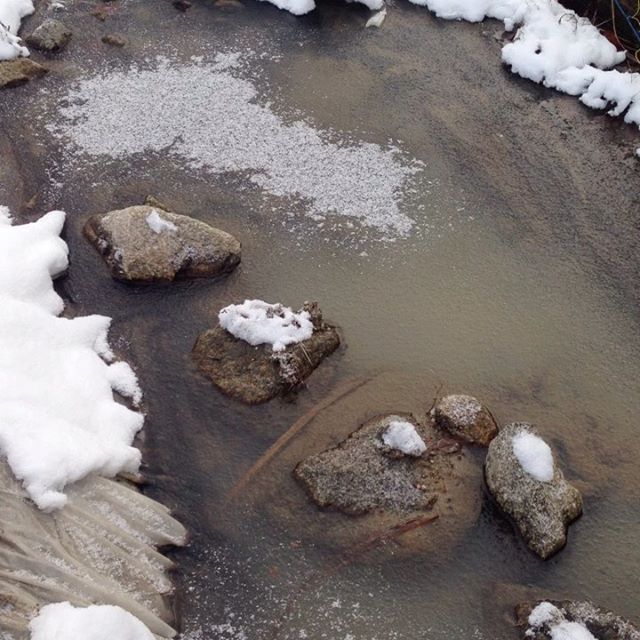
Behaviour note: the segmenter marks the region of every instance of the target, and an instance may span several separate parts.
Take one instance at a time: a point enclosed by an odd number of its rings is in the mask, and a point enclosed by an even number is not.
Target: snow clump
[[[22,45],[20,39],[17,35],[19,30],[22,18],[26,17],[34,12],[34,6],[32,0],[0,0],[0,61],[14,59],[21,56],[28,56],[29,52],[27,48]]]
[[[592,633],[581,623],[573,621],[567,621],[563,612],[554,605],[548,602],[542,602],[533,609],[528,618],[529,627],[525,636],[532,637],[535,630],[547,625],[549,634],[551,640],[596,640]]]
[[[219,313],[219,322],[221,326],[235,337],[243,340],[254,346],[265,344],[271,345],[273,352],[282,351],[289,345],[301,342],[310,338],[313,332],[313,324],[307,311],[302,310],[295,312],[281,304],[270,304],[260,300],[246,300],[241,304],[232,304],[222,309]]]
[[[31,640],[154,640],[154,636],[148,628],[139,620],[121,607],[109,605],[93,605],[86,607],[74,607],[68,602],[61,602],[44,606],[39,613],[30,623]]]
[[[537,480],[543,482],[548,482],[552,480],[554,475],[554,466],[552,453],[550,447],[539,437],[526,431],[521,431],[513,437],[513,451],[521,466],[527,473]]]
[[[425,452],[427,448],[423,440],[417,432],[413,424],[406,421],[391,421],[382,435],[382,440],[386,446],[410,456],[419,457]]]
[[[163,219],[160,215],[157,210],[154,209],[146,218],[146,221],[148,225],[156,234],[160,234],[164,231],[177,231],[177,226],[170,221]]]

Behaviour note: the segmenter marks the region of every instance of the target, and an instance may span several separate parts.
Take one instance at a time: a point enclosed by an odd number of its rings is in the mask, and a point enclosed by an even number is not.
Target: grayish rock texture
[[[485,407],[473,396],[455,394],[446,396],[438,400],[432,412],[433,417],[438,427],[447,431],[453,436],[467,442],[488,446],[491,441],[498,433],[498,427],[495,420],[489,410]]]
[[[65,48],[68,44],[72,36],[72,32],[65,24],[58,20],[54,19],[47,19],[25,38],[26,43],[30,46],[41,51],[50,52],[58,52]]]
[[[213,276],[233,270],[241,260],[241,246],[238,240],[231,235],[193,218],[142,205],[115,211],[102,215],[91,216],[84,227],[84,233],[103,256],[116,279],[140,283],[170,281],[178,277],[200,277]],[[161,220],[160,232],[154,230],[148,221],[150,214]]]
[[[47,69],[43,65],[39,64],[28,58],[17,58],[13,60],[0,62],[0,88],[9,88],[21,85],[34,78],[39,77],[47,73]]]
[[[568,525],[582,513],[582,498],[580,492],[566,481],[554,458],[552,479],[547,482],[538,480],[523,469],[513,450],[513,439],[518,433],[525,431],[538,435],[532,425],[525,423],[513,423],[502,429],[490,444],[485,464],[485,478],[489,489],[499,505],[514,521],[528,546],[544,560],[561,549],[566,543]]]

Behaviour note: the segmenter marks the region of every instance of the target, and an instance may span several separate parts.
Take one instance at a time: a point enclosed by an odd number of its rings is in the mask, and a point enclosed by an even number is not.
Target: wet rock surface
[[[28,58],[16,58],[18,59],[0,62],[0,88],[9,88],[21,85],[34,78],[39,77],[47,73],[47,69],[43,65],[39,64]]]
[[[566,481],[562,472],[553,460],[553,478],[549,481],[537,480],[522,467],[514,452],[513,438],[524,431],[537,435],[532,425],[525,423],[513,423],[504,428],[490,444],[485,464],[485,475],[487,486],[501,508],[513,519],[529,548],[544,559],[559,551],[566,543],[568,525],[582,513],[582,498],[580,492]]]
[[[54,19],[47,19],[25,38],[26,43],[33,48],[45,52],[53,53],[58,52],[66,48],[72,37],[72,31],[61,21]]]
[[[562,629],[570,630],[572,625],[579,625],[583,627],[594,637],[598,640],[640,640],[640,631],[634,624],[607,610],[598,607],[590,602],[560,601],[540,601],[532,603],[528,602],[520,604],[516,609],[516,623],[524,632],[523,638],[531,640],[554,640],[558,638],[577,638],[586,636],[572,635],[562,635]]]
[[[466,442],[488,446],[491,441],[498,433],[498,427],[494,418],[488,409],[481,404],[476,398],[466,395],[455,394],[446,396],[438,400],[432,411],[432,416],[437,426],[454,436]]]
[[[296,389],[303,383],[324,359],[338,348],[340,340],[337,330],[323,320],[322,315],[316,304],[306,303],[303,309],[309,312],[314,329],[311,338],[289,346],[281,352],[275,352],[267,345],[253,346],[243,340],[237,338],[220,326],[206,331],[199,336],[193,349],[192,356],[199,369],[225,394],[249,404],[259,404]]]
[[[193,218],[142,205],[115,211],[102,215],[92,215],[84,226],[85,236],[90,240],[102,255],[110,268],[113,276],[119,280],[142,283],[151,282],[168,282],[180,277],[210,277],[231,271],[239,264],[241,257],[241,246],[238,240],[231,235]]]

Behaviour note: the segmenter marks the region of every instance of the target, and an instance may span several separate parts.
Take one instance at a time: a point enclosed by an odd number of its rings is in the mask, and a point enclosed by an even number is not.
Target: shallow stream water
[[[148,494],[172,508],[193,535],[189,548],[175,552],[184,636],[190,640],[327,638],[341,640],[516,638],[507,614],[528,593],[587,598],[632,618],[639,610],[640,535],[637,416],[640,369],[637,199],[632,188],[638,169],[626,148],[630,131],[584,111],[572,101],[515,79],[499,67],[498,23],[471,25],[436,21],[425,9],[394,3],[381,30],[364,30],[368,12],[356,5],[327,4],[301,20],[259,2],[198,2],[183,16],[166,3],[119,0],[104,24],[89,15],[90,3],[71,2],[66,17],[75,29],[74,44],[44,81],[4,94],[0,125],[19,168],[12,208],[26,218],[55,207],[70,212],[65,235],[73,256],[69,275],[58,283],[72,313],[98,312],[114,317],[112,338],[140,374],[148,415],[144,436]],[[376,548],[337,571],[330,570],[339,552],[329,533],[339,515],[318,513],[289,474],[298,459],[340,440],[367,418],[385,410],[426,412],[437,392],[466,392],[483,399],[501,422],[533,421],[552,445],[566,474],[585,493],[585,515],[571,528],[567,548],[545,563],[531,554],[485,495],[479,520],[451,549],[418,554],[400,542]],[[191,103],[203,93],[187,83],[178,96],[163,84],[162,65],[190,77],[194,69],[214,69],[217,54],[240,54],[241,65],[226,72],[256,92],[247,102],[241,99],[216,117],[232,118],[249,104],[260,105],[284,127],[300,121],[322,134],[331,160],[343,146],[375,143],[380,166],[421,168],[403,182],[382,174],[371,192],[382,199],[386,183],[410,228],[400,233],[358,218],[314,212],[305,194],[314,191],[305,174],[283,194],[249,179],[247,170],[219,169],[210,148],[198,148],[194,134],[217,126],[214,117],[195,121]],[[225,398],[197,373],[188,356],[198,333],[214,325],[221,306],[253,296],[298,307],[306,299],[318,300],[326,318],[340,326],[344,347],[317,370],[297,398],[250,409]],[[88,215],[142,202],[147,194],[237,235],[243,243],[243,265],[222,280],[136,288],[116,283],[80,232]],[[127,153],[94,154],[90,131],[82,133],[67,108],[80,122],[98,101],[104,84],[81,85],[84,80],[130,73],[133,64],[156,75],[140,80],[140,94],[165,86],[167,107],[146,118],[141,95],[112,93],[93,114],[95,128],[110,110],[125,114],[113,128],[113,140],[132,145]],[[367,378],[367,389],[321,414],[234,498],[229,491],[283,432],[335,390]],[[178,133],[174,141],[148,150],[138,144],[165,128],[169,112]],[[106,49],[99,37],[118,30],[131,40],[123,50]],[[348,189],[335,196],[349,203]],[[24,206],[37,193],[34,209]]]

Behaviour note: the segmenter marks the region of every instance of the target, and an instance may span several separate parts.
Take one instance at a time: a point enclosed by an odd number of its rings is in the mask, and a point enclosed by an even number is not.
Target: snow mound
[[[383,433],[382,438],[384,444],[393,449],[414,457],[420,457],[426,450],[426,446],[423,440],[417,432],[413,424],[406,421],[391,421]]]
[[[552,453],[550,447],[539,437],[526,431],[521,431],[513,437],[513,451],[521,466],[527,473],[537,480],[543,482],[548,482],[553,479],[554,471],[554,466]]]
[[[246,300],[241,304],[232,304],[222,309],[219,313],[219,321],[221,326],[235,337],[243,340],[252,345],[270,344],[273,351],[282,351],[289,345],[301,342],[310,338],[313,332],[313,325],[308,312],[303,310],[295,312],[281,304],[270,304],[260,300]]]
[[[52,279],[64,271],[68,264],[68,248],[59,236],[66,215],[61,211],[52,211],[31,225],[11,226],[8,216],[0,227],[0,451],[37,506],[46,510],[60,508],[67,502],[63,487],[93,473],[112,477],[123,471],[136,472],[140,462],[140,452],[130,445],[143,423],[143,415],[113,400],[113,391],[130,398],[135,405],[141,400],[141,393],[134,371],[124,362],[109,363],[113,358],[107,339],[111,318],[95,315],[70,319],[57,317],[65,305],[53,288]]]
[[[623,73],[610,68],[624,61],[625,53],[620,51],[587,19],[579,16],[554,0],[437,0],[410,0],[416,4],[425,5],[439,17],[477,22],[487,18],[494,18],[503,21],[507,31],[519,27],[512,41],[504,45],[501,59],[518,75],[557,90],[580,97],[581,102],[594,109],[609,109],[608,114],[615,117],[625,113],[624,121],[640,126],[640,74],[627,72]]]
[[[0,0],[0,60],[8,60],[23,56],[29,56],[29,50],[21,44],[21,40],[17,36],[22,19],[34,12],[34,6],[32,0]]]
[[[36,617],[30,622],[31,640],[154,640],[154,636],[145,625],[131,614],[118,606],[106,605],[93,605],[86,607],[74,607],[68,602],[62,602],[44,606]]]
[[[176,231],[177,229],[176,225],[169,221],[162,218],[158,212],[155,208],[146,218],[146,221],[148,225],[156,234],[160,234],[164,231]]]
[[[532,637],[533,633],[532,629],[538,629],[546,625],[548,626],[548,630],[551,640],[596,640],[592,633],[580,622],[572,621],[567,621],[562,611],[552,604],[548,602],[542,602],[533,609],[528,618],[528,622],[530,629],[525,634]]]

